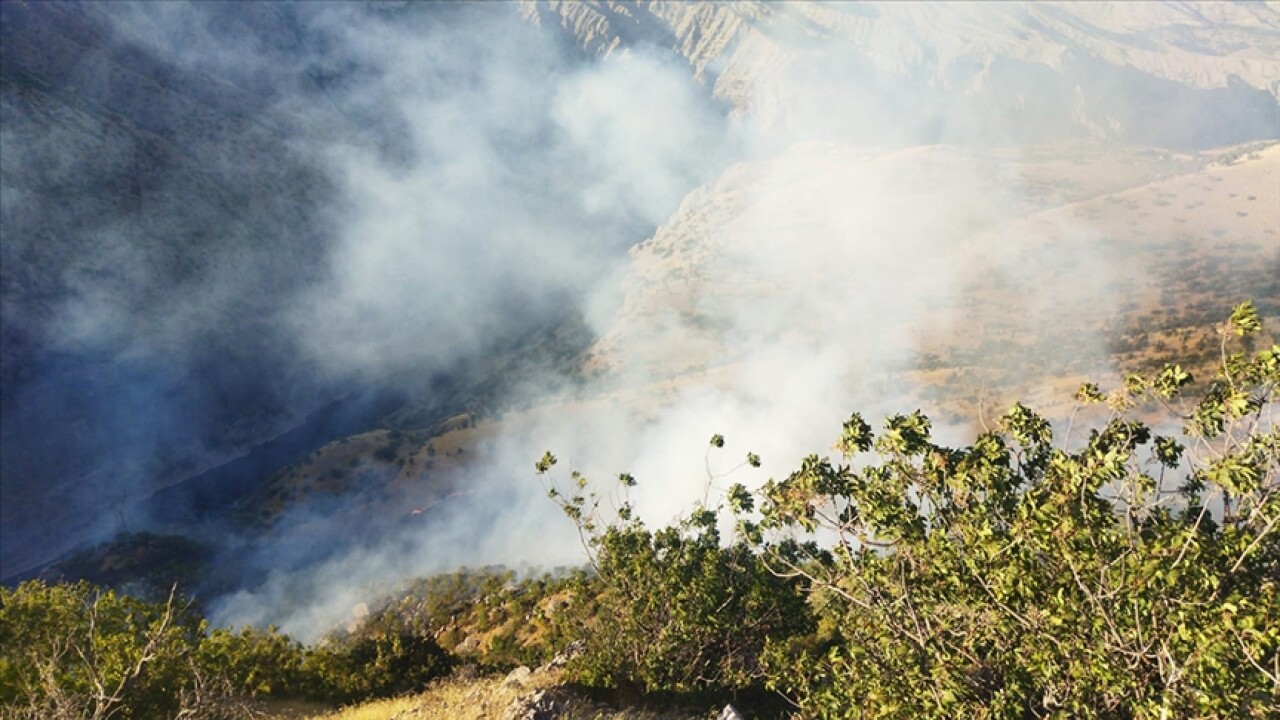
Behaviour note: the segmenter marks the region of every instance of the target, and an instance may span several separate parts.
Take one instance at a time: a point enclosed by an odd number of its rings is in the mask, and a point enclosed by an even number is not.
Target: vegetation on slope
[[[826,608],[822,650],[780,648],[770,659],[772,685],[793,695],[807,717],[844,717],[855,707],[877,717],[1273,717],[1280,708],[1280,607],[1275,586],[1280,574],[1280,435],[1272,417],[1274,394],[1280,382],[1280,346],[1251,355],[1229,351],[1228,338],[1262,330],[1256,311],[1248,302],[1238,307],[1223,330],[1220,371],[1194,402],[1178,403],[1193,378],[1175,365],[1149,377],[1130,375],[1124,386],[1105,396],[1092,384],[1080,388],[1079,400],[1109,406],[1111,416],[1074,449],[1069,438],[1055,446],[1050,424],[1019,404],[967,449],[945,448],[931,441],[929,421],[919,414],[891,417],[877,438],[856,414],[846,425],[840,444],[844,464],[813,457],[785,481],[766,485],[760,525],[742,521],[746,534],[825,531],[838,538],[828,549],[795,563],[771,550],[776,542],[761,540],[762,551],[781,572],[802,576]],[[1184,421],[1183,436],[1161,435],[1129,415],[1143,399],[1163,404]],[[860,459],[874,448],[879,462]]]
[[[621,702],[709,707],[733,699],[769,714],[814,718],[1275,717],[1280,706],[1280,434],[1273,417],[1280,378],[1280,347],[1249,348],[1262,329],[1256,309],[1245,302],[1221,328],[1218,374],[1203,383],[1175,364],[1146,376],[1134,374],[1109,394],[1088,383],[1079,390],[1080,423],[1100,412],[1096,428],[1056,439],[1050,423],[1020,404],[966,448],[935,444],[929,420],[919,412],[891,417],[878,434],[855,413],[836,444],[840,459],[810,456],[794,473],[753,493],[736,484],[718,506],[700,505],[675,526],[652,530],[633,515],[625,497],[636,478],[621,474],[617,514],[603,512],[599,490],[577,473],[548,491],[582,533],[590,570],[521,580],[494,568],[416,581],[385,596],[360,624],[306,648],[274,631],[212,629],[180,601],[146,602],[89,586],[33,582],[0,591],[0,704],[13,717],[233,717],[250,712],[246,698],[307,697],[345,702],[418,690],[450,671],[477,674],[548,662],[573,641],[581,652],[557,658],[565,684]],[[1152,405],[1164,407],[1182,426],[1144,424]],[[769,691],[793,705],[774,710],[760,700]],[[557,461],[548,453],[536,467],[550,476]],[[709,451],[722,451],[725,439],[715,435]]]
[[[934,444],[928,419],[918,412],[889,418],[878,437],[858,414],[850,418],[837,445],[844,462],[812,456],[784,481],[767,483],[758,497],[735,485],[726,499],[737,518],[735,544],[717,550],[722,556],[742,552],[789,583],[771,588],[770,602],[783,603],[798,583],[819,623],[814,634],[795,626],[773,626],[752,637],[763,614],[731,616],[744,630],[733,638],[765,649],[756,662],[765,684],[790,696],[805,717],[1270,717],[1280,710],[1280,532],[1280,433],[1274,424],[1272,403],[1280,378],[1280,346],[1251,355],[1231,350],[1229,339],[1262,331],[1256,308],[1245,302],[1221,330],[1220,370],[1194,401],[1181,401],[1194,378],[1174,364],[1148,377],[1134,374],[1108,396],[1089,383],[1076,395],[1081,405],[1106,405],[1111,414],[1076,447],[1069,436],[1055,446],[1051,424],[1019,404],[966,449]],[[647,619],[645,597],[611,606],[588,639],[584,667],[600,662],[610,670],[607,680],[643,683],[648,689],[728,689],[742,675],[717,674],[735,653],[722,651],[704,669],[696,653],[707,641],[663,649],[671,634],[692,638],[726,620],[714,612],[696,617],[687,629],[677,616],[727,585],[699,568],[680,570],[682,553],[716,530],[716,513],[700,506],[683,526],[648,534],[623,505],[618,520],[601,524],[598,499],[576,475],[572,496],[551,491],[587,538],[607,594],[629,592],[631,576],[614,568],[634,564],[676,571],[644,586],[665,600],[695,595]],[[1158,434],[1132,416],[1142,402],[1162,404],[1185,423],[1180,436]],[[647,653],[660,653],[670,666],[693,669],[693,678],[654,677]],[[609,649],[631,638],[632,646],[615,657]],[[738,590],[719,609],[752,596]],[[548,453],[537,469],[548,472],[556,459]]]

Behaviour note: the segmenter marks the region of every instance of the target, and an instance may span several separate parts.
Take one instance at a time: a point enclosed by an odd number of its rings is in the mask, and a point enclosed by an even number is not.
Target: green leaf
[[[1074,397],[1079,402],[1083,404],[1092,404],[1102,402],[1105,398],[1098,385],[1091,382],[1086,382],[1077,390]]]
[[[1247,300],[1234,307],[1228,322],[1237,336],[1241,336],[1260,332],[1262,328],[1261,320],[1256,309],[1251,301]]]
[[[1158,396],[1167,399],[1176,396],[1181,389],[1193,382],[1193,378],[1191,374],[1183,370],[1180,365],[1166,365],[1153,382],[1153,389]]]
[[[1168,467],[1173,468],[1177,466],[1185,449],[1182,445],[1173,438],[1161,436],[1156,436],[1154,442],[1153,454],[1159,462]]]
[[[539,461],[535,463],[535,468],[538,474],[544,474],[549,471],[551,467],[557,463],[557,458],[548,451],[544,453],[544,456]]]
[[[845,457],[850,457],[859,452],[865,452],[871,449],[874,439],[871,426],[865,422],[861,415],[855,411],[843,425],[842,433],[836,447]]]
[[[727,498],[731,508],[736,513],[750,513],[754,508],[754,498],[742,483],[735,483],[729,488]]]
[[[1049,422],[1019,402],[1007,411],[1001,420],[1001,426],[1024,446],[1039,445],[1049,442],[1052,438],[1052,431]]]

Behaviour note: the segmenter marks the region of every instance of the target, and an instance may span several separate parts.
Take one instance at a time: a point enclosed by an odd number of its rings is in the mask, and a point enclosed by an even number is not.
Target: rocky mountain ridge
[[[1033,137],[1040,140],[1080,137],[1141,142],[1152,145],[1226,145],[1260,137],[1274,137],[1280,121],[1280,9],[1273,3],[1187,4],[1004,3],[992,6],[945,3],[713,3],[523,0],[521,15],[542,26],[558,25],[586,49],[603,57],[649,45],[668,49],[684,59],[717,98],[729,104],[736,115],[771,126],[787,127],[813,110],[811,92],[830,100],[850,92],[842,83],[852,73],[871,93],[873,102],[891,102],[874,96],[892,83],[911,87],[904,104],[925,117],[916,120],[916,137],[999,139],[945,116],[974,112],[969,103],[1003,106],[1011,115],[1029,111],[1053,120]],[[1221,127],[1224,111],[1242,115],[1232,128]],[[836,100],[827,111],[850,112]],[[1180,117],[1176,125],[1161,118],[1172,112]]]

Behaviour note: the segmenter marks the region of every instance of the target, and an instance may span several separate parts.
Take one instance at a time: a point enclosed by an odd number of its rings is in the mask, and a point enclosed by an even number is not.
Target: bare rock
[[[519,697],[510,704],[502,715],[502,720],[555,720],[565,714],[567,707],[567,696],[553,688],[545,690],[541,690]]]
[[[538,668],[539,673],[540,672],[561,668],[584,653],[586,649],[586,645],[584,641],[579,639],[571,642],[563,649],[554,656],[549,662]]]
[[[480,637],[476,635],[470,635],[455,647],[454,652],[459,655],[469,655],[478,652],[480,647]]]
[[[717,718],[717,720],[745,720],[743,716],[730,704],[726,704]]]
[[[506,677],[503,682],[503,686],[511,686],[524,687],[528,684],[533,673],[527,666],[520,666],[511,671]]]

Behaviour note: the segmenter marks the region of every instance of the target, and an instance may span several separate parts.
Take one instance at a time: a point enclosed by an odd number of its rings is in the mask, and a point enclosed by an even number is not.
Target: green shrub
[[[171,716],[180,706],[182,689],[190,685],[195,672],[186,655],[199,641],[202,622],[173,597],[166,603],[148,603],[83,583],[52,585],[30,580],[14,589],[0,588],[0,706],[19,717],[146,718]]]
[[[716,513],[701,507],[679,525],[652,532],[623,505],[619,517],[606,525],[596,516],[597,499],[586,491],[587,481],[575,473],[576,494],[566,497],[554,488],[549,492],[584,535],[596,576],[576,586],[577,616],[583,628],[585,652],[570,665],[577,679],[588,684],[651,693],[697,693],[719,695],[763,685],[764,673],[761,657],[767,643],[810,631],[813,623],[798,582],[772,574],[758,555],[744,541],[722,546]],[[545,474],[556,460],[549,453],[538,466]],[[636,484],[632,476],[622,475],[623,488]]]
[[[758,556],[742,542],[722,548],[713,513],[698,513],[688,522],[651,533],[637,522],[611,527],[595,539],[599,580],[590,586],[595,592],[586,625],[585,653],[573,666],[584,682],[615,687],[636,687],[646,692],[731,692],[763,683],[765,671],[760,658],[767,642],[809,631],[812,623],[797,583],[772,575]]]
[[[929,421],[918,413],[890,418],[877,438],[857,415],[845,425],[843,464],[812,456],[790,477],[764,487],[764,531],[828,532],[837,540],[830,555],[795,558],[775,551],[776,565],[805,577],[824,605],[822,622],[829,632],[809,646],[774,647],[769,655],[772,685],[792,697],[806,717],[927,718],[1257,718],[1280,717],[1280,435],[1271,412],[1280,377],[1280,347],[1249,356],[1228,352],[1228,338],[1261,330],[1256,315],[1246,303],[1223,330],[1223,368],[1199,397],[1177,410],[1186,423],[1183,438],[1161,437],[1131,415],[1138,402],[1176,403],[1192,377],[1174,365],[1152,377],[1131,376],[1110,396],[1087,384],[1078,395],[1083,403],[1109,403],[1112,416],[1082,443],[1055,443],[1049,423],[1018,404],[969,447],[954,449],[933,443]]]
[[[246,696],[304,696],[315,693],[315,684],[307,677],[304,669],[305,651],[301,645],[272,627],[264,631],[245,626],[239,632],[222,628],[213,629],[200,641],[194,653],[197,664],[210,676],[223,676],[229,681],[236,692]]]
[[[340,701],[348,701],[388,697],[422,689],[432,680],[447,674],[453,668],[453,658],[431,638],[396,627],[377,627],[362,630],[356,635],[338,642],[322,643],[308,652],[304,667],[314,695]]]

